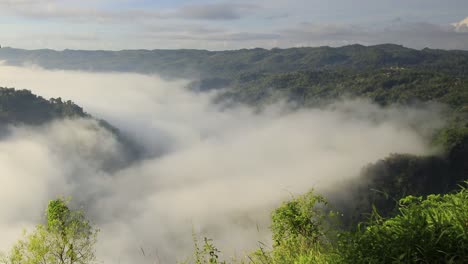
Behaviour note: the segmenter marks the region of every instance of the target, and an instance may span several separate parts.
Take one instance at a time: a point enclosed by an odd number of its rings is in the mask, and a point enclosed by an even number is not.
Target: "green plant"
[[[400,200],[399,207],[399,215],[393,218],[387,219],[382,218],[375,211],[369,223],[360,226],[356,232],[343,234],[339,244],[340,252],[345,260],[350,263],[467,263],[468,259],[468,191],[464,186],[458,193],[442,195],[430,195],[425,199],[421,197],[408,196]]]
[[[195,233],[193,233],[194,251],[194,258],[195,264],[226,264],[226,261],[222,261],[218,258],[221,252],[214,244],[212,239],[205,237],[204,237],[202,246],[200,246],[197,237]]]
[[[94,246],[96,242],[98,230],[87,220],[84,214],[81,210],[70,210],[68,206],[68,201],[60,198],[55,200],[50,201],[46,211],[46,217],[47,221],[45,225],[37,225],[35,231],[31,233],[24,233],[24,238],[20,240],[16,243],[8,256],[3,257],[2,262],[6,264],[87,264],[95,262]]]
[[[299,264],[308,263],[328,263],[333,259],[332,252],[332,241],[330,238],[334,237],[333,227],[335,222],[335,214],[328,208],[328,204],[323,197],[316,195],[311,191],[284,203],[273,212],[271,230],[272,230],[273,246],[272,250],[268,251],[262,246],[250,256],[250,260],[254,263],[295,263]]]

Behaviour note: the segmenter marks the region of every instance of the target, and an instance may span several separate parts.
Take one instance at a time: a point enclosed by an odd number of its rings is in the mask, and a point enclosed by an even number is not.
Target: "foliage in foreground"
[[[0,262],[6,264],[87,264],[95,262],[94,246],[96,241],[98,230],[92,226],[90,222],[85,217],[82,211],[69,209],[67,200],[57,199],[49,202],[46,212],[46,225],[38,225],[33,233],[24,234],[24,238],[16,243],[8,256],[3,257]]]
[[[194,233],[193,239],[195,248],[194,249],[194,263],[197,264],[209,264],[213,263],[226,264],[226,261],[224,261],[220,260],[220,258],[219,254],[221,253],[218,248],[214,245],[211,239],[205,237],[203,241],[203,245],[201,247],[197,238]]]
[[[426,198],[410,196],[400,200],[399,215],[389,219],[383,219],[377,213],[373,213],[373,218],[367,223],[367,227],[360,228],[356,232],[344,235],[340,243],[340,252],[346,261],[350,263],[467,263],[468,259],[468,192],[466,188],[455,194],[437,195],[430,195]]]
[[[355,231],[341,231],[337,224],[338,215],[331,210],[324,198],[309,192],[285,202],[272,213],[272,228],[273,247],[269,250],[263,245],[244,260],[225,261],[221,259],[221,251],[216,247],[211,239],[205,238],[201,244],[194,235],[195,249],[193,263],[200,264],[250,263],[263,264],[271,263],[276,264],[349,263],[468,263],[468,188],[462,187],[458,192],[442,195],[431,195],[424,197],[407,196],[399,201],[399,214],[391,218],[385,218],[379,215],[376,209],[368,221],[361,223]],[[93,227],[85,217],[82,211],[70,210],[66,200],[58,199],[50,202],[46,211],[46,224],[37,226],[35,231],[27,235],[14,246],[9,255],[0,259],[0,263],[9,264],[87,264],[95,262],[94,247],[98,230]]]
[[[457,193],[442,195],[430,195],[426,198],[421,197],[407,196],[399,201],[399,213],[396,217],[386,219],[382,217],[375,211],[369,220],[361,224],[355,231],[349,232],[343,231],[339,232],[333,228],[336,217],[328,208],[325,200],[311,192],[286,202],[272,213],[272,225],[273,247],[270,251],[262,247],[248,256],[249,262],[263,264],[269,263],[280,264],[290,263],[297,264],[328,263],[468,263],[468,190],[464,187]],[[210,240],[205,240],[206,247],[201,250],[196,246],[197,263],[226,263],[218,260],[219,251]]]

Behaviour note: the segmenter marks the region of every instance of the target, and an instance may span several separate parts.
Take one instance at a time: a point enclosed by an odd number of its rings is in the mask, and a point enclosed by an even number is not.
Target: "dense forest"
[[[64,101],[60,98],[52,98],[48,100],[33,94],[27,90],[16,90],[12,88],[0,88],[0,122],[2,125],[9,124],[41,124],[54,119],[80,117],[91,117],[84,112],[82,108],[70,101]]]
[[[356,45],[334,48],[327,47],[279,49],[260,49],[229,51],[173,50],[73,51],[0,49],[0,59],[11,65],[36,64],[48,69],[62,69],[96,71],[115,71],[159,74],[167,78],[189,78],[193,80],[187,88],[200,92],[219,88],[217,103],[234,102],[258,107],[281,100],[289,102],[299,108],[324,105],[332,100],[348,97],[366,98],[382,106],[394,104],[406,105],[438,103],[444,105],[447,125],[432,136],[433,144],[442,148],[442,153],[435,156],[415,156],[402,153],[396,153],[366,166],[359,177],[344,184],[353,192],[345,197],[333,193],[324,198],[310,193],[286,202],[272,214],[273,250],[261,248],[249,257],[252,263],[462,263],[468,260],[467,193],[464,183],[468,178],[468,51],[416,50],[390,44],[367,47]],[[92,118],[71,101],[64,101],[60,98],[47,100],[37,96],[28,91],[0,88],[0,125],[22,123],[35,125],[59,118],[81,117]],[[218,250],[210,240],[206,239],[203,245],[196,244],[196,263],[219,263]],[[106,127],[118,134],[118,130],[101,120]],[[338,227],[332,226],[332,218],[341,223]]]

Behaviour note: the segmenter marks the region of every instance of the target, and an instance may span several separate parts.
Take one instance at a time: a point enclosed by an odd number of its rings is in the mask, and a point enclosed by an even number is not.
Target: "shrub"
[[[343,258],[350,263],[468,263],[468,192],[466,188],[462,188],[458,193],[442,195],[430,195],[426,198],[409,196],[400,200],[399,205],[399,216],[385,220],[375,212],[366,226],[362,225],[356,232],[344,234],[339,244],[340,252]]]

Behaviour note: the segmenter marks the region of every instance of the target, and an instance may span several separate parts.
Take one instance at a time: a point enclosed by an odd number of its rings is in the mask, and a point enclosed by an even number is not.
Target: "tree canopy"
[[[83,211],[70,209],[67,200],[60,198],[49,202],[45,215],[46,223],[37,225],[35,230],[30,233],[25,233],[24,238],[18,241],[13,247],[9,255],[3,257],[2,263],[9,264],[87,264],[94,263],[95,259],[95,246],[97,239],[98,229],[96,229],[86,217]]]

